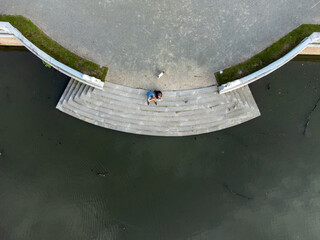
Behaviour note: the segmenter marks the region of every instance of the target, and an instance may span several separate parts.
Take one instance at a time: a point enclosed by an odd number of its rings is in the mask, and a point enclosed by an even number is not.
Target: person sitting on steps
[[[162,92],[157,90],[153,90],[155,91],[149,91],[147,94],[147,104],[149,105],[151,101],[154,101],[157,106],[157,100],[160,101],[162,97]]]

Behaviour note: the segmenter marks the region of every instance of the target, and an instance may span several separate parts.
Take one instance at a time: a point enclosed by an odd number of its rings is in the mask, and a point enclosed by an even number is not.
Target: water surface
[[[194,240],[211,239],[237,240],[242,239],[317,239],[320,233],[320,129],[319,125],[320,107],[313,112],[305,137],[302,133],[306,119],[320,95],[320,63],[295,61],[288,64],[272,74],[250,86],[262,114],[259,118],[226,130],[198,136],[173,138],[140,136],[100,128],[73,118],[55,109],[56,104],[68,82],[68,78],[53,70],[44,67],[42,62],[28,52],[0,52],[0,149],[2,153],[0,160],[0,239],[16,240],[37,239],[55,240],[90,239],[167,239],[171,240],[184,239]],[[97,173],[106,173],[105,177],[98,176]]]

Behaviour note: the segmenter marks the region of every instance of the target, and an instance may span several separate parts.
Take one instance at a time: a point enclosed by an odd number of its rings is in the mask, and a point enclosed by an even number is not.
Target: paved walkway
[[[148,106],[146,100],[146,90],[132,88],[110,83],[107,82],[103,90],[95,89],[71,79],[57,106],[58,109],[70,115],[93,124],[103,127],[136,134],[163,136],[183,136],[200,134],[219,130],[239,124],[254,118],[260,115],[259,111],[248,86],[242,88],[226,94],[220,95],[217,91],[217,87],[215,86],[192,90],[170,91],[163,91],[163,100],[159,102],[157,106],[153,103]]]
[[[273,0],[263,1],[247,0],[239,1],[205,0],[201,1],[183,0],[94,0],[90,1],[52,0],[0,0],[0,14],[21,14],[29,18],[50,36],[69,49],[102,65],[108,65],[110,69],[107,81],[137,88],[151,89],[156,88],[170,90],[189,89],[210,86],[215,83],[214,72],[242,61],[257,53],[302,23],[320,23],[320,5],[319,0]],[[161,70],[165,70],[165,75],[158,81],[155,76]]]

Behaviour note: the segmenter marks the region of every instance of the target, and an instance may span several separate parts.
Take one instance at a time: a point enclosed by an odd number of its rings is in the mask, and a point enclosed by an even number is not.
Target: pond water
[[[197,240],[210,239],[236,240],[243,239],[317,239],[320,234],[320,106],[312,113],[305,137],[302,133],[308,116],[320,95],[320,62],[292,61],[277,71],[250,86],[262,114],[259,118],[229,129],[204,135],[175,138],[140,136],[100,128],[73,118],[54,108],[68,82],[68,77],[46,67],[28,51],[0,52],[0,150],[2,154],[0,158],[0,239],[19,240],[125,239],[149,240],[160,239],[176,240],[181,239]],[[96,174],[103,173],[104,177]]]

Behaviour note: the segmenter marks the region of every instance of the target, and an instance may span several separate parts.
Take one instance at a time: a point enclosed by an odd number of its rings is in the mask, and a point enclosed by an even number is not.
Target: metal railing
[[[319,32],[315,32],[308,37],[306,38],[297,46],[288,53],[276,61],[261,69],[255,72],[244,77],[225,84],[222,84],[218,89],[220,94],[226,93],[237,89],[247,85],[267,75],[281,67],[295,57],[308,46],[313,46],[316,44],[320,44],[320,34]]]
[[[0,34],[7,34],[14,35],[25,47],[42,60],[49,64],[54,68],[66,75],[80,82],[91,86],[100,89],[102,89],[104,85],[104,82],[99,79],[82,73],[74,69],[69,67],[53,58],[41,50],[22,35],[20,31],[13,27],[10,23],[6,22],[0,22]]]

